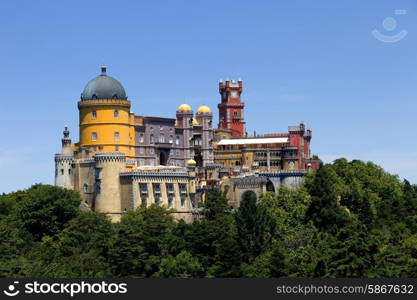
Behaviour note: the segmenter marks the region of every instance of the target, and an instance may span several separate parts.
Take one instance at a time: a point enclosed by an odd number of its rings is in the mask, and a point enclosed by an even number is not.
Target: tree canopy
[[[77,192],[47,185],[37,184],[26,190],[0,195],[0,277],[155,277],[159,278],[222,277],[417,277],[417,186],[388,173],[373,163],[356,160],[348,161],[342,158],[331,164],[326,164],[308,175],[303,186],[294,190],[282,187],[275,193],[258,194],[251,192],[244,193],[239,208],[234,210],[219,190],[212,190],[204,204],[200,217],[191,223],[173,220],[172,212],[156,204],[125,213],[119,223],[113,223],[102,213],[79,210],[81,199]]]

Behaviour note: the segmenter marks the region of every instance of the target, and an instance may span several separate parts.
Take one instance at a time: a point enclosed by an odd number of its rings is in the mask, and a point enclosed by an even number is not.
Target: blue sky
[[[27,187],[36,182],[53,183],[54,168],[53,155],[59,151],[63,126],[68,123],[74,143],[78,140],[78,117],[77,102],[84,85],[99,73],[100,64],[108,65],[108,73],[122,82],[133,105],[132,110],[137,114],[174,117],[177,106],[185,101],[195,109],[204,103],[214,109],[219,101],[218,82],[220,78],[242,78],[244,86],[243,100],[246,104],[247,132],[286,132],[288,125],[296,125],[302,120],[313,130],[312,151],[328,162],[340,156],[374,161],[389,171],[417,183],[417,137],[415,133],[417,104],[417,1],[354,1],[194,1],[1,1],[0,6],[0,83],[2,91],[0,117],[0,193]],[[404,30],[408,33],[402,40],[391,44],[377,40],[370,32],[375,29],[385,35],[394,36]],[[405,9],[407,14],[395,15],[395,9]],[[382,23],[388,17],[391,31]]]

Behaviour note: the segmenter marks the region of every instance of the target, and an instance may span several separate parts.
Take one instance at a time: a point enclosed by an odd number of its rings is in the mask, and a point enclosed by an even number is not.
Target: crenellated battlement
[[[124,107],[129,108],[131,107],[131,101],[127,100],[119,99],[95,99],[91,100],[83,100],[78,102],[78,109],[93,106],[115,106],[115,105]]]
[[[120,177],[131,177],[136,178],[134,177],[153,178],[179,178],[188,179],[189,177],[188,172],[186,171],[178,171],[174,172],[170,171],[133,171],[129,172],[124,172],[120,173]]]
[[[232,79],[233,80],[226,79],[223,83],[223,81],[221,78],[219,81],[219,91],[228,90],[231,88],[238,88],[241,92],[243,85],[242,79],[239,78],[237,81]]]
[[[74,161],[74,157],[70,155],[65,155],[58,153],[56,154],[55,155],[55,162],[70,161]]]
[[[123,163],[126,159],[126,155],[124,153],[120,152],[99,152],[97,153],[96,153],[94,158],[96,162],[97,161],[123,161]]]
[[[254,188],[261,188],[267,181],[267,179],[263,177],[259,177],[254,175],[250,176],[242,177],[241,178],[237,178],[234,180],[236,187],[243,189]]]
[[[270,172],[263,172],[259,173],[259,176],[266,177],[302,177],[306,176],[307,172],[308,171],[298,170],[280,170],[282,171]]]

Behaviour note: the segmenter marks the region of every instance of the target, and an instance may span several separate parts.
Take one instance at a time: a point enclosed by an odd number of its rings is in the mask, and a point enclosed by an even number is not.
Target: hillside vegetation
[[[158,278],[169,277],[417,277],[417,187],[386,172],[375,164],[356,160],[349,162],[345,159],[338,159],[334,163],[321,166],[316,172],[309,174],[303,187],[297,190],[281,188],[278,194],[262,194],[258,202],[250,193],[245,195],[238,210],[231,211],[226,199],[216,190],[211,192],[205,204],[202,218],[190,224],[174,221],[169,211],[156,205],[129,212],[117,223],[112,223],[101,213],[82,211],[78,208],[81,200],[77,192],[46,185],[35,185],[28,189],[0,196],[0,277],[154,277]]]

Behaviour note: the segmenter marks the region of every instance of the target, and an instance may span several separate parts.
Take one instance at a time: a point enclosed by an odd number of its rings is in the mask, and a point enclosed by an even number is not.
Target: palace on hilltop
[[[282,184],[295,189],[302,183],[306,172],[319,166],[320,160],[311,158],[310,145],[312,133],[302,122],[297,126],[290,126],[287,133],[277,133],[249,136],[246,131],[244,117],[245,104],[241,102],[242,80],[219,82],[221,101],[218,105],[219,117],[218,128],[213,128],[213,113],[207,105],[200,106],[195,113],[187,103],[179,105],[174,118],[138,115],[130,111],[131,104],[121,83],[107,74],[106,66],[102,66],[101,74],[87,83],[78,102],[79,116],[79,143],[72,143],[67,125],[63,133],[61,152],[55,155],[55,185],[79,191],[83,200],[82,207],[105,213],[115,222],[127,211],[157,203],[172,209],[174,216],[190,222],[199,212],[198,202],[204,201],[207,192],[213,188],[219,188],[230,200],[232,206],[237,207],[244,192],[260,193],[267,191],[276,192]]]

